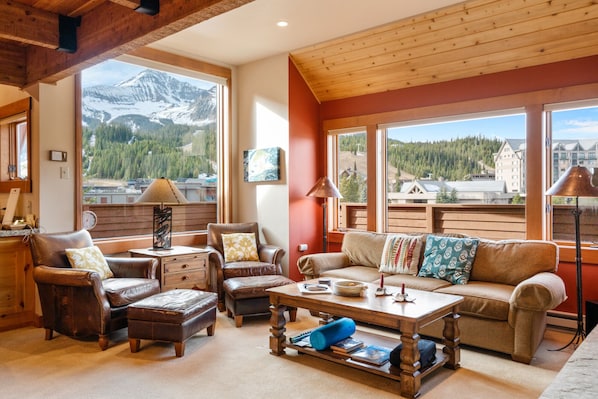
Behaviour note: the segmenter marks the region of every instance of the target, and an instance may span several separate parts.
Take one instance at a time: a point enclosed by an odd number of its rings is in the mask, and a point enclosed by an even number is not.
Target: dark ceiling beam
[[[72,54],[59,52],[41,47],[29,46],[27,50],[27,69],[26,86],[39,82],[54,83],[96,63],[119,56],[139,47],[144,46],[184,29],[253,1],[254,0],[173,0],[162,3],[159,15],[153,16],[144,15],[112,2],[106,2],[82,16],[81,26],[78,30],[78,51]]]
[[[58,14],[53,13],[34,8],[17,2],[0,0],[0,38],[37,46],[53,49],[58,48],[59,38],[59,18]]]

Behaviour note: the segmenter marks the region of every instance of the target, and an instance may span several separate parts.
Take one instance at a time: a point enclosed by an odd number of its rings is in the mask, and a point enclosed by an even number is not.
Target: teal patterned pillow
[[[460,238],[429,235],[426,240],[424,259],[418,275],[422,277],[432,277],[445,280],[455,284],[467,284],[472,268],[473,263],[479,242],[479,239],[469,238]]]

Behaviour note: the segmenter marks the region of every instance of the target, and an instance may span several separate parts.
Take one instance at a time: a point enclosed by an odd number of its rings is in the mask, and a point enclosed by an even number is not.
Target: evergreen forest
[[[173,180],[196,177],[201,174],[211,175],[216,173],[216,124],[212,123],[201,128],[170,123],[152,131],[133,131],[130,127],[120,124],[102,124],[93,129],[85,128],[83,132],[83,169],[86,179],[112,179],[121,181],[164,177]]]

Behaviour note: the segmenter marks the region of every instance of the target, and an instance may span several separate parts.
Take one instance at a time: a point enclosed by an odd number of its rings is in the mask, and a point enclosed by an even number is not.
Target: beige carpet
[[[269,321],[267,317],[248,318],[241,329],[234,328],[234,322],[221,313],[218,317],[215,335],[209,338],[204,330],[188,340],[184,358],[175,358],[173,344],[142,341],[141,352],[130,354],[125,328],[112,336],[111,347],[102,352],[95,341],[73,339],[57,334],[53,340],[45,342],[43,329],[25,328],[0,333],[0,397],[5,399],[20,398],[161,398],[271,398],[278,397],[307,398],[398,398],[398,382],[287,350],[287,356],[278,357],[270,355],[268,347]],[[461,352],[461,368],[455,371],[443,369],[423,380],[421,393],[425,399],[442,398],[537,398],[570,356],[572,349],[557,352],[547,351],[567,342],[571,334],[549,329],[531,365],[519,364],[502,355],[464,347]],[[300,309],[297,322],[287,324],[289,330],[298,331],[316,326],[318,320]]]

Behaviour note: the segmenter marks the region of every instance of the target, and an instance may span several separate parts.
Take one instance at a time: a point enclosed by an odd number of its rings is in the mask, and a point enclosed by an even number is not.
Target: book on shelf
[[[356,350],[364,346],[363,341],[356,339],[352,337],[348,337],[336,343],[331,345],[330,348],[335,352],[343,354],[347,354]]]
[[[384,347],[376,345],[369,345],[365,347],[354,352],[350,356],[351,360],[352,360],[378,366],[382,365],[389,361],[391,349]]]
[[[291,337],[289,337],[289,339],[290,343],[297,346],[302,347],[311,347],[310,337],[311,333],[314,330],[308,330]]]

